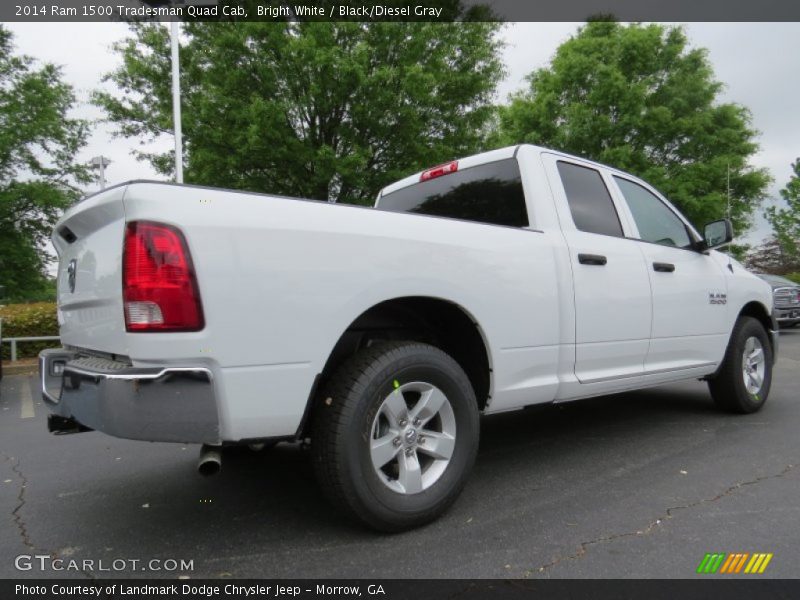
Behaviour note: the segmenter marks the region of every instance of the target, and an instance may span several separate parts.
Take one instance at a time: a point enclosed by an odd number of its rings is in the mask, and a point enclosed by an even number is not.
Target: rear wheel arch
[[[309,432],[310,414],[314,409],[314,396],[336,370],[350,357],[377,341],[417,341],[435,346],[453,358],[466,373],[473,388],[480,411],[485,408],[491,396],[491,356],[484,332],[473,315],[459,304],[439,298],[424,296],[409,296],[387,300],[374,305],[363,312],[342,332],[327,359],[324,367],[317,379],[306,409],[306,414],[297,435],[304,438]]]

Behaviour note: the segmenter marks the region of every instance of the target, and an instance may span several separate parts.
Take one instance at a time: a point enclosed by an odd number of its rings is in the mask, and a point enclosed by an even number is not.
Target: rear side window
[[[611,197],[600,174],[597,170],[558,160],[557,166],[564,188],[575,226],[580,230],[586,232],[621,237],[623,233],[619,218]]]
[[[529,224],[519,168],[516,159],[506,159],[469,168],[406,187],[382,196],[377,209],[395,212],[405,212],[460,219],[490,224],[517,227],[524,227]]]

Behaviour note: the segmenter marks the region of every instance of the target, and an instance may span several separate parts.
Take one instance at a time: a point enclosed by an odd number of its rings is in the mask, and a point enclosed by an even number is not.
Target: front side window
[[[639,232],[640,238],[645,241],[673,247],[688,248],[693,245],[686,226],[681,219],[655,195],[640,185],[624,178],[613,176],[631,212]]]
[[[581,231],[619,237],[623,236],[622,227],[611,197],[601,175],[597,170],[562,161],[558,161],[557,165],[575,226]]]

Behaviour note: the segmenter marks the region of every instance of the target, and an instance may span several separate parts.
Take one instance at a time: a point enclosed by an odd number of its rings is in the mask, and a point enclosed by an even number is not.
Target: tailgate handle
[[[654,262],[653,267],[654,271],[659,272],[675,272],[675,265],[671,263],[658,262]]]
[[[607,264],[607,260],[606,256],[595,254],[589,254],[582,253],[578,254],[579,264],[602,266]]]

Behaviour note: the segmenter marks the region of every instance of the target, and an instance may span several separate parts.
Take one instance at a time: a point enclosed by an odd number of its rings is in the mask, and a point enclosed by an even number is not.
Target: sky
[[[725,85],[719,101],[740,103],[751,110],[760,150],[751,160],[754,167],[767,167],[774,180],[769,190],[770,199],[764,206],[779,199],[779,191],[791,177],[791,162],[800,155],[800,113],[797,109],[800,94],[800,23],[684,23],[691,46],[706,48],[717,79]],[[89,102],[91,91],[99,88],[114,89],[101,81],[103,75],[115,69],[121,60],[110,48],[114,42],[127,36],[128,27],[121,23],[6,23],[7,27],[14,33],[17,50],[41,61],[62,65],[64,80],[75,88],[78,103],[73,116],[93,120],[102,120],[103,112]],[[525,75],[549,63],[559,45],[577,31],[578,23],[513,23],[505,26],[500,34],[505,44],[503,59],[508,73],[498,88],[498,101],[504,101],[509,94],[525,86]],[[130,153],[140,145],[136,139],[112,138],[113,125],[98,122],[80,159],[88,161],[92,156],[103,155],[112,161],[105,174],[109,184],[140,178],[161,179],[147,162],[138,162]],[[759,209],[753,228],[743,241],[755,244],[771,232]],[[172,147],[173,139],[165,138],[156,143],[155,149],[166,150]]]

